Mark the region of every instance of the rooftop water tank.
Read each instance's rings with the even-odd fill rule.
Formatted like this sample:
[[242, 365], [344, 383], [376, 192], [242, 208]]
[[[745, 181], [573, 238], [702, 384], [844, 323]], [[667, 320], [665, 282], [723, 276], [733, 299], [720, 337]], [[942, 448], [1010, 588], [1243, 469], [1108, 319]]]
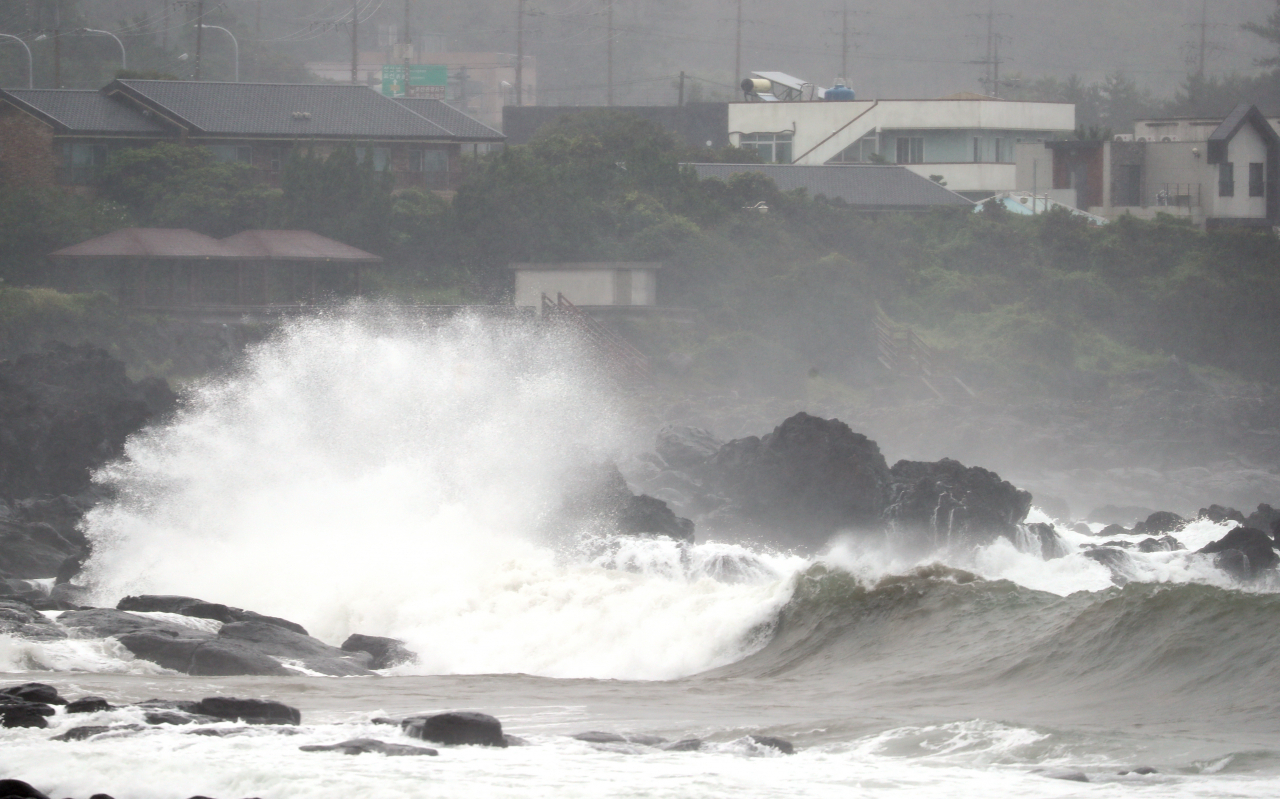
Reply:
[[824, 100], [829, 101], [855, 101], [855, 91], [841, 84], [837, 84], [826, 90], [824, 96]]

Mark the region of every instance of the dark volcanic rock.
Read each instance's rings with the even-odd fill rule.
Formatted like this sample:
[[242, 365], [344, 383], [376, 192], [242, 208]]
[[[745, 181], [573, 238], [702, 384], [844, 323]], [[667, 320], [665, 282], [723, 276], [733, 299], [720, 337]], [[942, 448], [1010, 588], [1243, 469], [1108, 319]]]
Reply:
[[877, 526], [885, 505], [891, 474], [877, 444], [839, 420], [825, 420], [801, 412], [788, 419], [763, 438], [751, 437], [728, 442], [705, 464], [706, 486], [722, 494], [729, 502], [720, 516], [726, 523], [791, 534], [797, 543], [820, 546], [835, 532], [846, 529], [863, 529]]
[[370, 669], [383, 669], [417, 660], [417, 655], [405, 647], [403, 641], [391, 638], [358, 634], [353, 634], [342, 644], [341, 649], [348, 652], [366, 652], [372, 657]]
[[40, 683], [27, 683], [0, 689], [0, 694], [18, 699], [22, 701], [54, 705], [66, 704], [66, 700], [60, 697], [57, 690], [52, 686]]
[[230, 721], [239, 721], [250, 724], [279, 724], [298, 725], [301, 721], [300, 710], [276, 701], [259, 699], [216, 696], [204, 698], [194, 705], [194, 712]]
[[1026, 526], [1028, 531], [1035, 539], [1038, 544], [1038, 553], [1045, 561], [1065, 557], [1069, 552], [1065, 542], [1052, 525], [1044, 523], [1033, 523]]
[[55, 577], [64, 562], [82, 551], [82, 546], [66, 539], [50, 525], [42, 522], [26, 523], [9, 520], [0, 520], [0, 575], [26, 579], [39, 579]]
[[573, 739], [590, 743], [624, 743], [628, 740], [621, 735], [616, 733], [601, 731], [588, 731], [571, 736]]
[[1280, 563], [1280, 556], [1276, 553], [1274, 541], [1270, 535], [1258, 529], [1246, 527], [1238, 527], [1231, 530], [1222, 538], [1202, 548], [1199, 553], [1217, 555], [1214, 564], [1241, 580], [1253, 579]]
[[956, 543], [971, 544], [988, 543], [1000, 535], [1016, 541], [1017, 528], [1031, 508], [1031, 495], [1003, 480], [995, 473], [979, 467], [966, 467], [950, 458], [935, 463], [900, 461], [891, 469], [892, 484], [889, 505], [884, 514], [892, 529], [934, 546]]
[[388, 743], [374, 739], [364, 738], [357, 738], [331, 745], [306, 745], [299, 747], [301, 751], [310, 752], [336, 751], [349, 755], [355, 755], [369, 753], [375, 753], [391, 756], [438, 756], [438, 751], [430, 748]]
[[100, 349], [52, 344], [47, 352], [23, 355], [11, 361], [0, 362], [0, 490], [9, 498], [80, 493], [89, 487], [90, 471], [121, 454], [126, 437], [174, 407], [177, 398], [163, 381], [151, 379], [135, 383], [126, 377], [124, 364]]
[[1134, 534], [1160, 535], [1181, 530], [1186, 525], [1187, 520], [1176, 514], [1166, 511], [1158, 511], [1149, 515], [1145, 521], [1135, 524], [1133, 530]]
[[46, 704], [22, 702], [15, 702], [11, 704], [0, 704], [0, 725], [7, 728], [24, 727], [44, 728], [48, 726], [46, 718], [55, 714], [54, 709]]
[[1096, 535], [1100, 537], [1109, 537], [1119, 535], [1128, 535], [1131, 531], [1123, 526], [1116, 524], [1109, 524], [1100, 530]]
[[103, 638], [147, 630], [168, 632], [172, 636], [190, 637], [211, 635], [168, 621], [105, 608], [94, 608], [90, 609], [65, 612], [59, 616], [58, 622], [65, 627], [76, 629], [87, 635]]
[[1174, 551], [1186, 549], [1183, 545], [1173, 537], [1168, 535], [1158, 538], [1149, 538], [1145, 539], [1138, 544], [1137, 549], [1142, 552], [1147, 553], [1163, 551]]
[[708, 431], [700, 428], [684, 426], [664, 426], [658, 433], [655, 451], [669, 465], [678, 469], [687, 469], [701, 465], [717, 453], [724, 443]]
[[1127, 553], [1120, 549], [1103, 546], [1093, 549], [1087, 550], [1081, 553], [1085, 557], [1093, 560], [1107, 567], [1111, 574], [1112, 580], [1118, 585], [1123, 586], [1129, 582], [1133, 572], [1132, 563]]
[[579, 529], [591, 529], [604, 533], [635, 535], [663, 535], [689, 542], [693, 541], [693, 522], [677, 517], [663, 501], [646, 495], [633, 495], [620, 471], [613, 463], [602, 463], [581, 469], [566, 480], [565, 501], [549, 523], [554, 526], [564, 525]]
[[257, 621], [244, 621], [224, 625], [218, 635], [221, 642], [236, 642], [251, 647], [254, 651], [277, 658], [299, 661], [309, 670], [332, 676], [351, 676], [368, 675], [372, 673], [367, 667], [371, 659], [367, 653], [352, 653], [326, 644], [316, 639], [269, 623]]
[[103, 698], [95, 696], [90, 696], [77, 699], [70, 702], [66, 705], [65, 709], [68, 714], [80, 714], [107, 711], [111, 710], [112, 708], [108, 701]]
[[1279, 534], [1277, 530], [1277, 525], [1280, 521], [1280, 511], [1267, 504], [1263, 503], [1258, 505], [1257, 509], [1243, 522], [1243, 526]]
[[402, 731], [411, 737], [446, 745], [480, 745], [504, 748], [508, 746], [502, 732], [501, 723], [497, 718], [486, 714], [474, 712], [451, 712], [439, 714], [410, 717], [401, 721]]
[[1234, 508], [1230, 508], [1215, 504], [1212, 504], [1206, 508], [1202, 508], [1198, 511], [1197, 518], [1208, 519], [1215, 523], [1221, 523], [1228, 520], [1235, 521], [1243, 526], [1247, 526], [1246, 519], [1242, 513]]
[[229, 623], [244, 621], [252, 621], [275, 625], [303, 635], [308, 635], [306, 629], [301, 625], [291, 621], [217, 603], [213, 603], [191, 597], [164, 595], [125, 596], [117, 605], [117, 609], [123, 611], [148, 612], [166, 612]]
[[238, 642], [221, 640], [209, 634], [199, 635], [173, 635], [163, 631], [146, 630], [118, 636], [120, 643], [137, 657], [176, 671], [196, 676], [287, 676], [292, 673], [272, 657]]
[[21, 780], [11, 779], [0, 779], [0, 799], [50, 799], [47, 795]]
[[82, 741], [94, 736], [109, 732], [113, 729], [111, 726], [99, 725], [87, 725], [73, 728], [65, 732], [50, 739], [54, 741], [65, 742]]
[[753, 735], [749, 737], [756, 745], [773, 748], [785, 754], [794, 754], [795, 749], [793, 744], [781, 738], [770, 736], [765, 736]]
[[42, 614], [29, 604], [25, 602], [10, 600], [0, 600], [0, 633], [32, 640], [54, 640], [66, 638], [67, 634], [63, 628]]

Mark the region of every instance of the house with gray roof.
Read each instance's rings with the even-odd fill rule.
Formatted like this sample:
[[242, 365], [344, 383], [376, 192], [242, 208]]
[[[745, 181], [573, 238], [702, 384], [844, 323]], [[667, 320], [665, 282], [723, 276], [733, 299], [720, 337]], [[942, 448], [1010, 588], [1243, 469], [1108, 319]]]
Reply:
[[690, 164], [700, 179], [715, 178], [726, 182], [739, 173], [758, 173], [770, 177], [781, 191], [805, 190], [810, 197], [824, 196], [828, 199], [840, 201], [857, 210], [872, 212], [923, 211], [946, 207], [973, 207], [971, 201], [929, 179], [918, 175], [902, 166], [862, 164], [823, 165], [763, 164], [716, 164]]
[[261, 84], [117, 79], [99, 91], [0, 89], [0, 168], [7, 179], [36, 185], [87, 185], [112, 150], [164, 141], [209, 147], [218, 160], [246, 162], [259, 170], [265, 182], [276, 183], [291, 150], [302, 147], [321, 156], [346, 143], [355, 144], [358, 158], [371, 159], [375, 169], [392, 171], [397, 188], [455, 189], [464, 145], [503, 141], [503, 135], [443, 104], [418, 108], [385, 96], [369, 87], [333, 84]]

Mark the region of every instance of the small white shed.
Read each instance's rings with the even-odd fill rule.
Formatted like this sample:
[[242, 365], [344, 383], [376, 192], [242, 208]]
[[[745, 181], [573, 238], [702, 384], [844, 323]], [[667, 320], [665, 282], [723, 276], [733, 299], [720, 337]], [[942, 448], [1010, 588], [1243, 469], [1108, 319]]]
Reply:
[[659, 262], [581, 262], [577, 263], [511, 263], [510, 267], [515, 273], [515, 306], [541, 308], [541, 298], [544, 293], [553, 300], [561, 293], [573, 304], [581, 307], [604, 306], [654, 306], [656, 302], [656, 288], [657, 272], [663, 265]]

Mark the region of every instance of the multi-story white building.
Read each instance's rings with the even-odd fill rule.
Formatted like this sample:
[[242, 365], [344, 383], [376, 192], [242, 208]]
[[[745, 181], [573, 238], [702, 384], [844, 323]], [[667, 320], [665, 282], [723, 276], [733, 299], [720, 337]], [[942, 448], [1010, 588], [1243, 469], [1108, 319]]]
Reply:
[[1019, 142], [1056, 139], [1076, 129], [1074, 104], [1007, 101], [970, 94], [932, 100], [804, 101], [730, 103], [728, 111], [731, 143], [757, 149], [766, 162], [811, 165], [851, 163], [897, 163], [924, 177], [941, 175], [948, 188], [975, 200], [1017, 188], [1015, 149]]

